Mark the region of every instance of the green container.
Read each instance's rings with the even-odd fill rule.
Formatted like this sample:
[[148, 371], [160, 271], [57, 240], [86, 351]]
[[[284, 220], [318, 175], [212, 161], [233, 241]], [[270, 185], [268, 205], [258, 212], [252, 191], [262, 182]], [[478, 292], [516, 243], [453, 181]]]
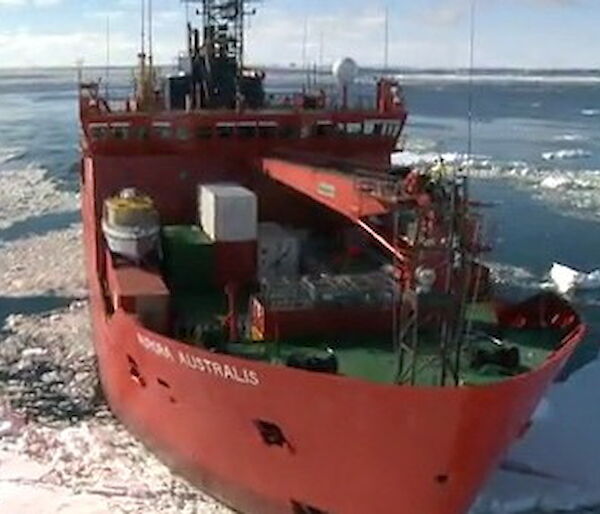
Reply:
[[198, 226], [169, 226], [162, 229], [162, 241], [164, 258], [163, 265], [167, 280], [172, 290], [178, 293], [204, 293], [214, 290], [215, 260], [215, 248], [214, 243]]

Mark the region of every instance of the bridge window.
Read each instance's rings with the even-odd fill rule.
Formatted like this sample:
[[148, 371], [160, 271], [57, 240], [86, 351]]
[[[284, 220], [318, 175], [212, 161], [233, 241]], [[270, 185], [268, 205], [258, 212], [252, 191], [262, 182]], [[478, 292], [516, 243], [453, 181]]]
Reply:
[[106, 138], [108, 134], [108, 127], [105, 125], [94, 124], [89, 126], [89, 130], [90, 136], [92, 140], [101, 140]]
[[234, 135], [234, 131], [235, 125], [231, 124], [219, 124], [216, 128], [216, 132], [218, 137], [221, 138], [230, 138]]
[[289, 125], [285, 125], [280, 128], [280, 130], [279, 134], [281, 138], [288, 139], [296, 138], [300, 137], [300, 131], [298, 127], [297, 126]]
[[130, 135], [130, 125], [113, 125], [110, 129], [111, 136], [117, 140], [127, 140]]
[[237, 128], [237, 133], [240, 138], [245, 139], [251, 139], [257, 137], [257, 125], [249, 123], [247, 124], [239, 124]]
[[326, 122], [317, 122], [314, 128], [314, 135], [321, 137], [326, 136], [330, 136], [335, 134], [335, 127], [333, 123], [328, 121]]
[[211, 126], [199, 126], [196, 132], [196, 136], [200, 139], [208, 139], [212, 138], [213, 134], [213, 130]]
[[140, 126], [138, 127], [133, 127], [131, 130], [132, 136], [137, 139], [143, 141], [145, 141], [149, 139], [149, 131], [148, 127], [144, 126]]
[[357, 136], [362, 135], [363, 131], [363, 127], [362, 123], [358, 123], [354, 122], [355, 123], [347, 123], [346, 126], [346, 131], [348, 135], [353, 136]]
[[259, 123], [258, 130], [259, 137], [265, 139], [272, 138], [276, 137], [277, 133], [278, 124], [275, 122], [272, 123], [266, 122], [262, 123]]
[[362, 135], [363, 131], [362, 123], [352, 122], [348, 123], [338, 123], [338, 130], [340, 134], [351, 136], [357, 136]]
[[365, 121], [364, 126], [364, 134], [370, 136], [374, 135], [375, 133], [375, 126], [376, 122], [372, 121]]
[[398, 137], [401, 130], [401, 123], [397, 120], [368, 120], [364, 122], [364, 133], [367, 135], [390, 137]]
[[173, 130], [170, 123], [155, 123], [153, 126], [153, 131], [156, 136], [161, 139], [168, 139], [172, 138], [173, 134]]
[[400, 123], [398, 122], [392, 122], [394, 123], [389, 123], [386, 125], [385, 134], [383, 135], [390, 137], [397, 138], [400, 132]]
[[176, 137], [177, 139], [182, 141], [186, 141], [190, 140], [191, 136], [190, 131], [185, 127], [177, 127], [175, 131]]

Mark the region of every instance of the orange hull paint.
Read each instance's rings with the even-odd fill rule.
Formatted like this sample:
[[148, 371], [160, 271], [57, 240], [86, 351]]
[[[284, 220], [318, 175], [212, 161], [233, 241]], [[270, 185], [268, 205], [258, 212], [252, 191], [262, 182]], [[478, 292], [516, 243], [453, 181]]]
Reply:
[[[294, 505], [308, 505], [330, 514], [465, 514], [486, 478], [499, 462], [509, 445], [522, 433], [542, 395], [572, 353], [583, 334], [583, 327], [578, 324], [560, 349], [538, 370], [494, 385], [464, 388], [429, 388], [378, 385], [347, 378], [312, 373], [216, 355], [149, 332], [122, 311], [107, 316], [99, 278], [103, 264], [94, 194], [107, 194], [95, 188], [92, 161], [86, 159], [83, 207], [86, 252], [96, 350], [104, 389], [113, 412], [154, 451], [201, 488], [242, 512], [257, 514], [294, 514]], [[254, 423], [258, 420], [274, 423], [281, 429], [288, 443], [282, 447], [265, 445]]]

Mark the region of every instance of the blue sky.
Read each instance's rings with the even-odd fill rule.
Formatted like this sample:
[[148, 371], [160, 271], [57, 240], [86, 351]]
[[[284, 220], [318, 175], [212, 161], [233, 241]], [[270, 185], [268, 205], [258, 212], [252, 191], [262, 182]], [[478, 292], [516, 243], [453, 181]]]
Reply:
[[[248, 55], [250, 60], [262, 64], [285, 64], [301, 61], [304, 20], [309, 19], [308, 54], [310, 60], [318, 60], [321, 36], [325, 61], [330, 62], [341, 56], [349, 55], [366, 65], [382, 64], [384, 13], [386, 3], [390, 13], [390, 62], [395, 65], [423, 67], [458, 67], [468, 65], [469, 0], [277, 0], [265, 0], [250, 25]], [[106, 19], [110, 17], [112, 63], [128, 64], [134, 61], [139, 39], [139, 0], [0, 0], [0, 66], [72, 65], [79, 57], [89, 64], [105, 63]], [[477, 30], [476, 65], [483, 67], [547, 67], [551, 68], [600, 67], [600, 0], [477, 0]], [[184, 15], [179, 0], [154, 0], [156, 55], [159, 62], [170, 62], [184, 44]]]

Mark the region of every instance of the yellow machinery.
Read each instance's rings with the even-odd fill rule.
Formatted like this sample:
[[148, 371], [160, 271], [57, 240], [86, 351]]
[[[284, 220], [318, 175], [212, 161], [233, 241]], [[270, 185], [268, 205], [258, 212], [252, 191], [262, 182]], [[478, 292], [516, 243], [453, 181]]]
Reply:
[[140, 261], [158, 248], [160, 231], [160, 223], [159, 214], [151, 197], [131, 188], [123, 190], [116, 196], [107, 199], [104, 204], [104, 212], [102, 225], [104, 234], [110, 250], [114, 253], [135, 261]]

